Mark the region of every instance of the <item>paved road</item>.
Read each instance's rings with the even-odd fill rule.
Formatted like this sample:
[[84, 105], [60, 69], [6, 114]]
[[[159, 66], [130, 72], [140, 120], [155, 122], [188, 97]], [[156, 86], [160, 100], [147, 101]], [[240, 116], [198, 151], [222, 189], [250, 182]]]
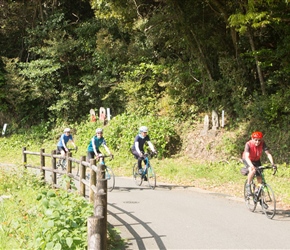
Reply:
[[127, 240], [126, 249], [163, 249], [257, 249], [290, 249], [290, 211], [279, 210], [277, 215], [271, 220], [267, 219], [262, 213], [260, 206], [255, 213], [248, 212], [242, 200], [232, 197], [216, 193], [212, 193], [191, 187], [181, 187], [168, 185], [157, 183], [157, 189], [151, 190], [144, 184], [140, 187], [135, 185], [132, 178], [123, 178], [117, 177], [116, 182], [116, 188], [112, 192], [108, 194], [108, 220], [110, 224], [120, 230], [122, 238]]

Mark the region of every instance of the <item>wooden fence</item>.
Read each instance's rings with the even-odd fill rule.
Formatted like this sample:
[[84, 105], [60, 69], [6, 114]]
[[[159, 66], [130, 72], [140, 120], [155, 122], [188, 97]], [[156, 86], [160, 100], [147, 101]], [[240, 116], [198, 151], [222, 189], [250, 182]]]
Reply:
[[[39, 169], [42, 179], [46, 182], [49, 178], [46, 173], [51, 173], [51, 180], [54, 188], [59, 188], [60, 186], [58, 182], [60, 179], [56, 176], [66, 174], [70, 177], [70, 181], [67, 182], [66, 188], [71, 189], [71, 180], [77, 180], [79, 185], [78, 189], [80, 196], [86, 197], [86, 187], [89, 187], [89, 201], [94, 204], [94, 209], [93, 216], [89, 217], [87, 221], [88, 239], [88, 250], [103, 250], [107, 249], [107, 181], [105, 178], [105, 165], [99, 164], [96, 167], [96, 161], [94, 158], [89, 162], [85, 161], [85, 156], [83, 156], [78, 160], [73, 158], [71, 153], [68, 154], [66, 171], [59, 170], [56, 165], [57, 159], [62, 159], [61, 155], [57, 154], [55, 150], [50, 153], [45, 153], [45, 149], [41, 149], [40, 152], [35, 152], [27, 151], [25, 146], [22, 151], [23, 155], [23, 164], [25, 168]], [[29, 165], [27, 162], [27, 155], [35, 155], [40, 156], [40, 165], [38, 166]], [[72, 163], [75, 163], [78, 167], [78, 175], [72, 171]], [[86, 180], [86, 168], [90, 168], [90, 181]], [[46, 159], [49, 158], [49, 166], [46, 165]]]

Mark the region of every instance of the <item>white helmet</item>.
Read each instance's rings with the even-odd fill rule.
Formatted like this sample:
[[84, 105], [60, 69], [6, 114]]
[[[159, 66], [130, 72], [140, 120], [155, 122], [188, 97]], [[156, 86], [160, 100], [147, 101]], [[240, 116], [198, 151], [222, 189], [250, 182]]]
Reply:
[[141, 126], [139, 129], [140, 133], [143, 132], [148, 132], [148, 128], [145, 126]]
[[101, 128], [97, 128], [96, 131], [96, 133], [103, 133], [103, 130]]
[[66, 132], [70, 132], [70, 128], [65, 128], [64, 130], [64, 134]]

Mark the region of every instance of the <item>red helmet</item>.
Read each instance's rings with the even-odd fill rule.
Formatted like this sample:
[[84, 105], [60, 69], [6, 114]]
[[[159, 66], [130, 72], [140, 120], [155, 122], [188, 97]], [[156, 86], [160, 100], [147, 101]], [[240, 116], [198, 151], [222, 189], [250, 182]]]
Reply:
[[262, 139], [263, 137], [263, 133], [259, 131], [256, 131], [252, 133], [252, 138], [254, 139], [255, 138]]

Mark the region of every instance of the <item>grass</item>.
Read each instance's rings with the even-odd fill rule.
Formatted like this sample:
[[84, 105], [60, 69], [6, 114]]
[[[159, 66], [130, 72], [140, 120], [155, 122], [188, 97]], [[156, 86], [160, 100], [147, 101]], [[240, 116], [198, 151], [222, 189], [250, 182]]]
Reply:
[[28, 248], [30, 241], [30, 243], [35, 241], [34, 235], [40, 222], [39, 219], [37, 210], [35, 208], [35, 203], [32, 202], [35, 198], [41, 187], [37, 185], [35, 181], [25, 176], [20, 177], [20, 173], [16, 170], [7, 172], [0, 169], [0, 180], [1, 184], [0, 191], [1, 196], [7, 197], [0, 203], [1, 208], [0, 211], [0, 223], [1, 227], [0, 234], [0, 249], [11, 249]]

